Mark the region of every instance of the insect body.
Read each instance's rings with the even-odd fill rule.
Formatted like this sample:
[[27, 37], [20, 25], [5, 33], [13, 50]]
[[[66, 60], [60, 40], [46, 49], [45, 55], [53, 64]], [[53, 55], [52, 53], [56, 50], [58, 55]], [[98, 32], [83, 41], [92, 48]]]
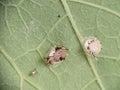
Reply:
[[31, 77], [32, 76], [34, 76], [37, 72], [36, 68], [34, 69], [30, 72]]

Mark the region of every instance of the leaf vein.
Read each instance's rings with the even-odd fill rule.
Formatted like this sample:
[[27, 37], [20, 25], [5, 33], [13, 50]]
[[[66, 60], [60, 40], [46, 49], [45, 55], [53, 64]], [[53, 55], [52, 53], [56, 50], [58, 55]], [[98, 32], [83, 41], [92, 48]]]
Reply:
[[59, 85], [59, 89], [62, 90], [61, 86], [60, 79], [55, 71], [50, 67], [49, 66], [49, 70], [54, 74], [58, 81]]
[[45, 37], [37, 47], [37, 48], [41, 48], [40, 47], [42, 44], [43, 43], [46, 41], [49, 35], [56, 27], [62, 20], [65, 20], [63, 19], [67, 16], [65, 14], [62, 18], [61, 16], [61, 19], [60, 19], [54, 24]]
[[96, 57], [101, 58], [112, 60], [115, 61], [119, 61], [119, 57], [115, 57], [109, 56], [100, 55]]
[[27, 31], [28, 30], [29, 32], [29, 28], [24, 20], [24, 19], [18, 7], [16, 7], [17, 9], [18, 14], [24, 25], [25, 25]]
[[[50, 67], [48, 67], [50, 71], [54, 74], [58, 81], [59, 85], [59, 89], [62, 90], [59, 77], [58, 76], [56, 72]], [[36, 50], [38, 54], [39, 54], [43, 61], [44, 61], [44, 58], [40, 51], [38, 49]]]
[[42, 90], [40, 88], [35, 85], [30, 81], [23, 76], [19, 69], [16, 65], [11, 57], [1, 48], [0, 47], [0, 52], [3, 54], [6, 59], [12, 66], [20, 77], [20, 90], [22, 90], [23, 86], [23, 80], [24, 80], [30, 84], [35, 88], [39, 90]]
[[22, 74], [19, 70], [16, 65], [13, 61], [13, 59], [2, 49], [0, 49], [0, 51], [4, 56], [6, 59], [11, 65], [20, 77], [20, 90], [22, 90], [23, 83], [22, 82], [23, 79]]
[[24, 77], [24, 79], [23, 80], [27, 82], [27, 83], [31, 85], [38, 90], [42, 90], [33, 83]]
[[12, 58], [2, 49], [0, 49], [0, 51], [4, 56], [6, 59], [12, 66], [16, 71], [20, 77], [21, 78], [22, 78], [22, 74], [17, 67], [15, 63], [14, 63]]
[[20, 1], [17, 5], [17, 6], [20, 5], [24, 2], [24, 0], [20, 0]]
[[35, 1], [31, 0], [30, 0], [31, 2], [41, 7], [42, 5], [39, 3]]
[[0, 4], [4, 6], [6, 6], [6, 4], [5, 4], [1, 1], [0, 0]]
[[5, 8], [5, 20], [8, 30], [10, 34], [11, 36], [12, 34], [12, 32], [10, 28], [9, 23], [7, 19], [7, 5]]
[[16, 61], [20, 58], [26, 55], [31, 52], [35, 51], [37, 49], [32, 49], [28, 51], [27, 51], [24, 53], [18, 56], [13, 60]]
[[97, 8], [110, 13], [120, 18], [120, 14], [119, 13], [112, 10], [106, 7], [105, 7], [95, 4], [89, 2], [83, 1], [73, 0], [69, 0], [72, 2], [76, 2], [86, 5], [96, 8]]
[[84, 90], [90, 85], [97, 80], [95, 79], [97, 78], [93, 78], [93, 79], [86, 83], [80, 90]]
[[[68, 16], [68, 18], [72, 26], [77, 38], [78, 39], [81, 46], [84, 47], [83, 45], [82, 40], [82, 36], [80, 34], [76, 24], [73, 18], [68, 5], [66, 1], [67, 0], [61, 0], [63, 6]], [[89, 64], [92, 70], [92, 71], [96, 78], [98, 82], [98, 84], [102, 90], [105, 90], [104, 85], [103, 87], [102, 81], [101, 81], [99, 76], [92, 61], [91, 58], [90, 59], [84, 50], [84, 48], [83, 49], [83, 50], [85, 54]]]
[[23, 78], [21, 78], [20, 81], [20, 88], [21, 86], [20, 90], [23, 90]]
[[20, 6], [20, 8], [26, 12], [30, 17], [42, 26], [42, 28], [46, 30], [46, 29], [44, 25], [42, 25], [42, 23], [32, 16], [32, 15], [29, 11], [24, 8]]

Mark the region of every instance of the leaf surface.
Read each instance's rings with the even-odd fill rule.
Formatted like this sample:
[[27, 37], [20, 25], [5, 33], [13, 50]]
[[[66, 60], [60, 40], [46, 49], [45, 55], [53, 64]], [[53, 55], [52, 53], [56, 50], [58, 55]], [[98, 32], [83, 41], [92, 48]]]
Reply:
[[[120, 88], [120, 37], [120, 1], [118, 0], [73, 0], [20, 0], [0, 0], [0, 90], [119, 90]], [[69, 49], [67, 53], [68, 54], [65, 61], [55, 66], [50, 66], [46, 65], [44, 57], [45, 58], [48, 52], [54, 45], [62, 45]], [[92, 36], [98, 38], [101, 42], [103, 48], [99, 55], [95, 57], [88, 55], [84, 50], [84, 43], [83, 43], [85, 39]], [[37, 72], [34, 76], [30, 76], [31, 71], [36, 68]]]

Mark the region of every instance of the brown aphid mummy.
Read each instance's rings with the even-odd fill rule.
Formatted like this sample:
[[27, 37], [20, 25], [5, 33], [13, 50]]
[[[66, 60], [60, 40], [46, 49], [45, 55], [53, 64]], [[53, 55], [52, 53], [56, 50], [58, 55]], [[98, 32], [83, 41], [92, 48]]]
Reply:
[[100, 42], [100, 41], [95, 38], [87, 38], [89, 39], [85, 40], [84, 45], [86, 52], [91, 55], [95, 56], [99, 54], [102, 48], [102, 46]]
[[52, 65], [60, 62], [61, 61], [65, 60], [65, 59], [67, 52], [66, 53], [67, 49], [62, 46], [56, 46], [52, 48], [49, 53], [46, 59], [47, 59], [47, 64], [51, 64]]

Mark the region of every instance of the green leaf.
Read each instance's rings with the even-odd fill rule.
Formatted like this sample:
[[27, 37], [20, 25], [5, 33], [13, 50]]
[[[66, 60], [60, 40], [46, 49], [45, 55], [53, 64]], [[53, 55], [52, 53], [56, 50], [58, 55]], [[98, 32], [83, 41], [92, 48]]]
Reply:
[[[120, 90], [120, 30], [120, 0], [66, 0], [20, 0], [0, 0], [0, 90]], [[51, 47], [55, 45], [62, 45], [69, 49], [67, 54], [66, 60], [56, 66], [50, 66], [46, 65], [44, 57], [46, 56]], [[103, 48], [99, 55], [95, 57], [88, 55], [84, 50], [83, 42], [86, 38], [92, 36], [93, 36], [100, 40]], [[31, 71], [36, 68], [37, 73], [33, 76], [29, 75]]]

